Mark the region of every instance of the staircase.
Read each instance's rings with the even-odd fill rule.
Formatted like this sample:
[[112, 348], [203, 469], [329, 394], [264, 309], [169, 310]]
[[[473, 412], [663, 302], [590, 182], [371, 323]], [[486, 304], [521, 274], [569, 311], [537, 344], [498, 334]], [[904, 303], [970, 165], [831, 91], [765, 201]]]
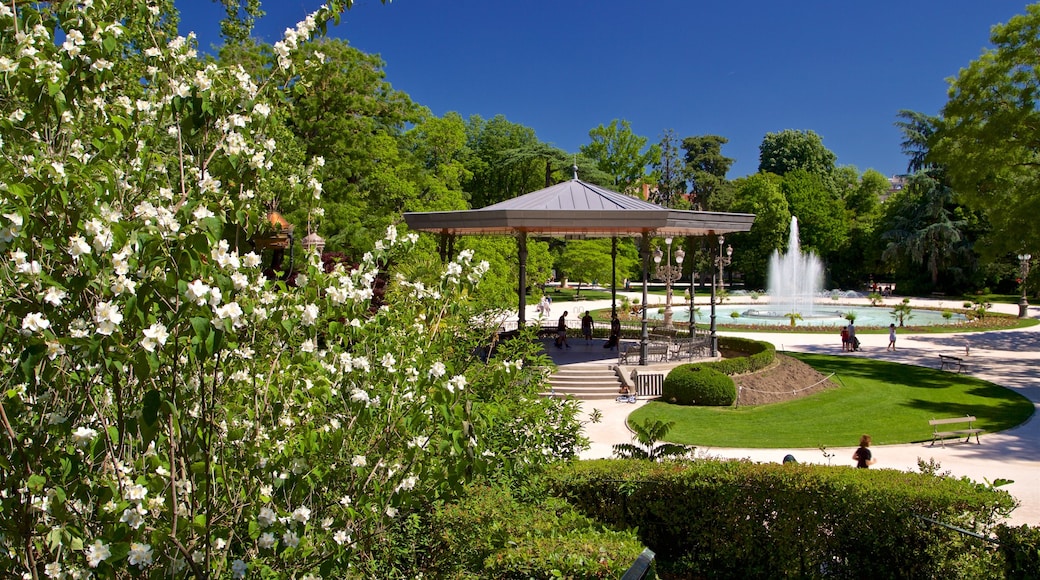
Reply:
[[552, 388], [551, 393], [543, 393], [543, 395], [569, 396], [579, 399], [615, 399], [618, 395], [621, 385], [614, 368], [617, 363], [605, 361], [578, 363], [559, 366], [557, 372], [549, 377], [549, 382]]

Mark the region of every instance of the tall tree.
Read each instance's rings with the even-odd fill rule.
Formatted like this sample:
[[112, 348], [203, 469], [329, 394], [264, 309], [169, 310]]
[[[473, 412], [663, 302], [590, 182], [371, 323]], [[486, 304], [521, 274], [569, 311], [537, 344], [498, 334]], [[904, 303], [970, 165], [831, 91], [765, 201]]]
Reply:
[[1040, 197], [1036, 193], [1040, 188], [1040, 158], [1036, 155], [1040, 147], [1040, 3], [1026, 7], [1026, 14], [1015, 16], [1005, 24], [992, 27], [990, 40], [994, 46], [959, 72], [950, 87], [949, 100], [943, 110], [944, 119], [935, 136], [931, 159], [945, 166], [951, 183], [960, 197], [984, 212], [994, 230], [985, 253], [990, 257], [1031, 250], [1035, 255], [1040, 239]]
[[813, 250], [825, 260], [829, 260], [847, 244], [848, 227], [843, 203], [834, 192], [826, 177], [799, 169], [788, 173], [782, 178], [781, 189], [788, 202], [791, 214], [798, 217], [802, 247]]
[[683, 175], [682, 166], [679, 156], [679, 142], [673, 129], [667, 129], [662, 136], [659, 147], [660, 157], [653, 165], [657, 181], [656, 190], [651, 193], [650, 201], [666, 207], [688, 207], [685, 197], [686, 191], [686, 181]]
[[760, 146], [760, 160], [759, 171], [770, 172], [782, 176], [792, 171], [801, 169], [813, 174], [829, 176], [834, 169], [837, 156], [823, 145], [822, 137], [810, 130], [802, 131], [788, 129], [777, 133], [767, 133]]
[[[508, 121], [502, 114], [486, 120], [478, 115], [472, 115], [467, 122], [467, 144], [472, 153], [467, 163], [467, 168], [473, 175], [464, 187], [470, 198], [471, 208], [481, 208], [543, 188], [545, 183], [544, 162], [538, 149], [541, 145], [533, 129]], [[526, 155], [522, 161], [515, 155], [517, 151], [529, 151], [538, 155]]]
[[734, 211], [757, 214], [750, 232], [734, 234], [730, 237], [735, 248], [739, 248], [734, 257], [734, 268], [742, 272], [749, 288], [765, 288], [769, 259], [775, 250], [784, 250], [789, 232], [791, 213], [786, 199], [780, 189], [781, 178], [775, 174], [759, 173], [735, 181], [733, 185], [737, 193]]
[[614, 177], [613, 188], [628, 193], [636, 193], [641, 185], [647, 182], [647, 169], [656, 160], [660, 158], [659, 146], [655, 144], [647, 148], [648, 139], [634, 134], [628, 121], [615, 119], [607, 126], [600, 125], [589, 132], [591, 143], [580, 146], [580, 151], [594, 161], [600, 170]]
[[714, 135], [705, 135], [683, 138], [682, 148], [685, 152], [684, 159], [685, 163], [684, 175], [691, 185], [692, 203], [694, 208], [700, 210], [722, 210], [713, 198], [727, 183], [726, 176], [735, 160], [722, 155], [720, 148], [729, 141], [725, 137]]

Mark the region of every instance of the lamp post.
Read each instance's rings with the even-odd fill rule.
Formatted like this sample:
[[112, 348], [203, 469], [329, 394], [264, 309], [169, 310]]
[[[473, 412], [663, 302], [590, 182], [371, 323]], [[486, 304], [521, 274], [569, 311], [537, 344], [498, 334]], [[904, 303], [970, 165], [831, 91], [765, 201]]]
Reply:
[[655, 278], [665, 282], [666, 288], [666, 300], [664, 314], [664, 328], [673, 328], [672, 319], [672, 284], [680, 279], [682, 274], [681, 265], [685, 256], [685, 252], [680, 248], [676, 250], [675, 254], [676, 266], [671, 266], [671, 245], [673, 240], [670, 236], [664, 239], [667, 247], [667, 259], [665, 267], [660, 265], [664, 254], [659, 248], [655, 250], [653, 259], [656, 265], [655, 274]]
[[[710, 336], [709, 336], [711, 352], [711, 357], [719, 357], [717, 330], [716, 325], [716, 284], [715, 277], [716, 275], [713, 269], [710, 321]], [[718, 252], [714, 259], [714, 263], [718, 269], [718, 284], [722, 284], [723, 267], [730, 264], [733, 251], [732, 246], [727, 246], [725, 252], [723, 252], [724, 236], [718, 236]]]
[[1026, 283], [1030, 267], [1031, 254], [1019, 254], [1018, 258], [1020, 261], [1021, 296], [1019, 303], [1019, 313], [1018, 315], [1021, 319], [1027, 315], [1028, 307]]

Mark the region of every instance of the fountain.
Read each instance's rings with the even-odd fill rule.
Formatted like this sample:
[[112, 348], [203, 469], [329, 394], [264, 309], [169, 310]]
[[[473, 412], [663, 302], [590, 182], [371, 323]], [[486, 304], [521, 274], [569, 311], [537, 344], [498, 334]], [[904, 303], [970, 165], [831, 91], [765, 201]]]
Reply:
[[[753, 317], [766, 318], [785, 318], [791, 313], [796, 313], [805, 319], [816, 317], [814, 300], [822, 286], [823, 273], [822, 264], [817, 256], [811, 252], [803, 254], [800, 248], [799, 231], [797, 218], [792, 215], [787, 254], [781, 254], [777, 249], [771, 257], [768, 278], [768, 293], [770, 297], [770, 310], [749, 310], [746, 314]], [[834, 316], [832, 312], [823, 316]]]

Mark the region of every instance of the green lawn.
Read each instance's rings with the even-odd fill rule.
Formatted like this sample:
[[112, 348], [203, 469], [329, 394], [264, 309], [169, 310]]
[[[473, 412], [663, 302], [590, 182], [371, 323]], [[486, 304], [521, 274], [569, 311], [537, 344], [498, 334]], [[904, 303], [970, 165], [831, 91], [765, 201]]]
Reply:
[[855, 446], [863, 433], [872, 434], [874, 444], [895, 444], [931, 440], [929, 419], [974, 415], [979, 419], [975, 426], [994, 432], [1008, 429], [1026, 421], [1033, 413], [1033, 404], [1023, 396], [995, 384], [951, 372], [861, 358], [795, 353], [787, 353], [827, 375], [835, 373], [836, 388], [805, 398], [778, 404], [738, 408], [689, 407], [652, 402], [635, 411], [629, 418], [630, 422], [658, 419], [675, 423], [667, 437], [668, 441], [705, 447], [784, 448], [842, 447]]

